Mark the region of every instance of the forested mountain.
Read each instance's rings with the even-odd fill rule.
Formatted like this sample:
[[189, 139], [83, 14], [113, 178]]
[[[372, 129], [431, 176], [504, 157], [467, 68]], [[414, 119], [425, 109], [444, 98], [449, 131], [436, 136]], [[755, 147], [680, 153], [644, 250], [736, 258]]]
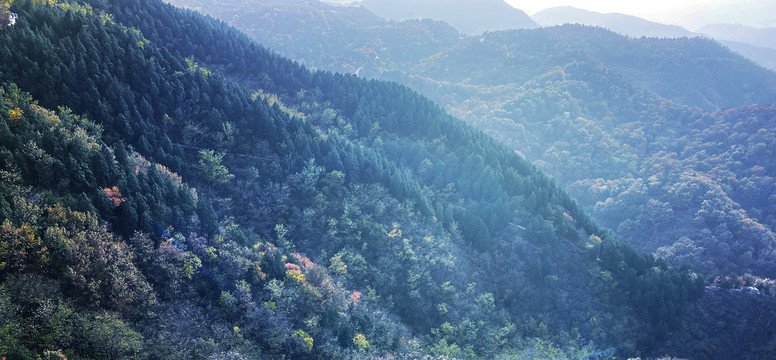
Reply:
[[[577, 64], [608, 72], [637, 88], [657, 94], [671, 101], [711, 111], [748, 104], [776, 102], [776, 73], [762, 68], [710, 40], [698, 38], [663, 39], [649, 38], [630, 39], [603, 29], [576, 25], [567, 25], [558, 27], [490, 33], [480, 37], [467, 38], [456, 46], [422, 61], [414, 70], [422, 76], [455, 84], [494, 86], [512, 84], [523, 85], [561, 67]], [[594, 91], [600, 89], [597, 84], [593, 84]]]
[[698, 36], [694, 33], [677, 25], [672, 25], [662, 24], [650, 21], [634, 16], [617, 13], [601, 13], [577, 8], [570, 6], [562, 6], [549, 8], [532, 15], [532, 19], [542, 26], [553, 26], [567, 24], [579, 24], [603, 27], [623, 35], [634, 37], [657, 37], [661, 38], [678, 37], [685, 37]]
[[474, 35], [489, 31], [510, 29], [531, 28], [537, 27], [536, 23], [526, 14], [521, 10], [514, 8], [503, 0], [449, 0], [442, 2], [435, 0], [363, 0], [357, 3], [378, 15], [390, 19], [398, 20], [419, 19], [430, 19], [444, 21], [462, 32]]
[[[687, 262], [707, 277], [751, 273], [761, 277], [773, 277], [774, 220], [770, 215], [773, 204], [763, 202], [772, 194], [772, 176], [752, 176], [751, 167], [756, 165], [770, 170], [767, 154], [773, 146], [767, 139], [774, 120], [768, 106], [747, 106], [737, 110], [717, 112], [723, 108], [776, 103], [776, 74], [755, 65], [710, 40], [697, 38], [664, 39], [623, 37], [603, 29], [576, 25], [489, 33], [474, 37], [456, 36], [439, 23], [410, 22], [354, 28], [346, 32], [332, 32], [336, 18], [327, 17], [328, 21], [310, 21], [313, 30], [300, 35], [300, 43], [332, 45], [296, 48], [260, 36], [261, 21], [253, 24], [254, 29], [243, 28], [249, 35], [286, 54], [305, 53], [304, 63], [327, 69], [359, 69], [359, 75], [398, 80], [427, 95], [456, 115], [520, 152], [569, 190], [601, 223], [641, 250], [664, 256], [677, 266]], [[234, 8], [245, 13], [245, 7], [234, 2], [215, 8], [200, 0], [200, 8], [228, 20]], [[709, 119], [732, 126], [735, 136], [712, 134]], [[303, 14], [325, 5], [311, 1], [302, 10]], [[722, 145], [693, 151], [712, 139]], [[720, 114], [746, 114], [746, 119]], [[744, 201], [760, 197], [762, 202]], [[751, 122], [762, 127], [743, 126]]]
[[[685, 268], [679, 270], [616, 241], [547, 175], [512, 150], [443, 111], [431, 101], [398, 84], [324, 72], [312, 72], [261, 47], [224, 23], [153, 0], [90, 1], [86, 3], [14, 1], [10, 9], [20, 16], [15, 26], [0, 30], [0, 176], [4, 177], [0, 189], [0, 355], [13, 359], [192, 358], [204, 359], [421, 357], [427, 355], [466, 358], [573, 358], [664, 354], [669, 338], [686, 332], [685, 317], [704, 309], [694, 302], [703, 294], [704, 280]], [[735, 346], [754, 347], [751, 338]], [[754, 353], [767, 357], [769, 348]]]
[[578, 24], [602, 27], [623, 35], [634, 37], [643, 37], [674, 38], [700, 36], [707, 36], [718, 41], [725, 46], [760, 65], [770, 69], [776, 69], [776, 46], [773, 41], [776, 36], [771, 29], [755, 29], [740, 25], [712, 24], [699, 29], [697, 33], [692, 32], [679, 26], [662, 24], [653, 22], [633, 16], [615, 13], [606, 14], [584, 10], [568, 6], [545, 9], [533, 15], [533, 19], [543, 26], [553, 26], [567, 24]]
[[[433, 22], [413, 21], [383, 25], [355, 21], [356, 11], [350, 12], [351, 18], [342, 25], [341, 14], [347, 7], [328, 5], [313, 0], [286, 6], [274, 0], [262, 1], [260, 6], [233, 0], [174, 0], [168, 2], [181, 6], [200, 10], [229, 22], [260, 42], [311, 67], [339, 71], [349, 70], [363, 76], [400, 81], [419, 89], [413, 82], [433, 82], [437, 85], [468, 86], [468, 89], [444, 90], [446, 94], [458, 97], [459, 101], [443, 100], [428, 92], [423, 92], [445, 106], [457, 107], [464, 98], [476, 91], [470, 85], [493, 87], [524, 84], [558, 68], [576, 62], [597, 64], [643, 90], [655, 93], [668, 100], [710, 111], [750, 104], [776, 102], [776, 74], [760, 67], [710, 40], [698, 38], [658, 39], [650, 38], [629, 39], [600, 28], [572, 25], [529, 30], [504, 31], [477, 36], [454, 36], [449, 27]], [[274, 19], [249, 22], [251, 17]], [[287, 43], [281, 34], [296, 40]], [[265, 22], [273, 29], [272, 33], [265, 29]], [[297, 25], [306, 25], [306, 33]], [[249, 12], [253, 16], [241, 17]]]
[[738, 24], [711, 24], [696, 30], [700, 33], [717, 40], [732, 49], [768, 68], [776, 70], [776, 37], [776, 28], [754, 28]]
[[[393, 63], [397, 60], [413, 59], [417, 61], [443, 50], [455, 43], [462, 35], [455, 29], [444, 23], [428, 20], [393, 22], [380, 18], [361, 7], [335, 6], [322, 3], [297, 0], [284, 1], [274, 0], [247, 2], [229, 0], [216, 2], [207, 0], [184, 0], [174, 4], [201, 11], [215, 12], [223, 17], [229, 17], [231, 24], [249, 32], [264, 43], [307, 66], [315, 68], [323, 68], [338, 72], [377, 76], [383, 72], [401, 67], [405, 63]], [[320, 32], [320, 36], [311, 36], [310, 32]], [[356, 36], [358, 41], [351, 41]]]

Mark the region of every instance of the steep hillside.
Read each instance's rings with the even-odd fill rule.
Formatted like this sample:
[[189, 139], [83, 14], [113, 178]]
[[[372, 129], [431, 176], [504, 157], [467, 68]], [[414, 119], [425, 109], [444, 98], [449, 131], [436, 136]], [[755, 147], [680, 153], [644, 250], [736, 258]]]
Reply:
[[[738, 289], [710, 287], [694, 307], [687, 311], [684, 322], [689, 325], [684, 332], [674, 334], [673, 338], [659, 346], [658, 353], [669, 353], [681, 358], [694, 359], [767, 359], [776, 357], [776, 341], [771, 330], [760, 329], [752, 324], [776, 322], [776, 300], [772, 297], [746, 293]], [[700, 338], [705, 340], [702, 342], [695, 342]], [[750, 309], [743, 312], [739, 309]], [[753, 349], [752, 344], [758, 344]]]
[[[748, 256], [746, 248], [772, 248], [771, 221], [755, 213], [763, 206], [752, 208], [736, 200], [750, 195], [738, 191], [744, 187], [727, 188], [704, 168], [693, 167], [690, 157], [672, 172], [660, 172], [654, 163], [673, 160], [672, 153], [682, 153], [680, 145], [704, 129], [694, 126], [704, 111], [756, 103], [775, 103], [776, 74], [757, 66], [708, 39], [629, 39], [602, 29], [571, 25], [541, 29], [491, 33], [482, 36], [458, 38], [417, 23], [398, 23], [395, 28], [377, 27], [335, 35], [349, 44], [348, 48], [366, 50], [376, 62], [365, 62], [342, 48], [333, 47], [311, 52], [320, 55], [317, 60], [304, 59], [326, 69], [343, 69], [342, 65], [325, 65], [340, 52], [361, 75], [398, 80], [442, 104], [449, 113], [456, 115], [522, 154], [556, 179], [604, 224], [636, 247], [668, 256], [691, 239], [709, 239], [719, 224], [693, 220], [708, 198], [728, 205], [725, 225], [738, 235], [743, 223], [756, 231], [728, 245], [742, 251], [733, 262], [725, 251], [709, 250], [684, 257], [670, 256], [677, 266], [687, 261], [710, 277], [732, 272], [739, 274], [755, 271], [771, 277], [773, 269], [766, 265], [770, 256]], [[675, 192], [687, 182], [704, 191], [704, 197]], [[328, 36], [319, 36], [320, 30], [308, 32], [310, 42], [326, 43]], [[398, 47], [419, 54], [437, 53], [424, 58], [401, 56]], [[220, 7], [217, 14], [229, 19], [229, 7]], [[737, 179], [749, 178], [748, 170], [731, 175]], [[663, 216], [667, 208], [682, 216]], [[312, 1], [307, 3], [308, 12], [320, 5]], [[403, 25], [416, 32], [394, 31]], [[265, 41], [253, 31], [245, 30], [260, 41]], [[705, 157], [723, 156], [707, 151]], [[735, 139], [756, 135], [750, 132]], [[364, 42], [365, 33], [373, 37]], [[731, 140], [725, 144], [738, 145]]]
[[615, 13], [601, 13], [577, 8], [569, 6], [562, 6], [545, 9], [533, 15], [532, 19], [543, 26], [554, 26], [566, 24], [580, 24], [592, 26], [597, 26], [609, 29], [617, 33], [633, 37], [655, 37], [664, 38], [689, 37], [698, 35], [679, 26], [662, 24], [650, 21], [630, 15]]
[[434, 0], [364, 0], [358, 3], [376, 14], [383, 17], [396, 20], [419, 19], [427, 18], [446, 22], [462, 32], [474, 35], [489, 31], [510, 29], [533, 28], [538, 26], [529, 16], [522, 11], [513, 7], [502, 0], [449, 0], [442, 2]]
[[668, 333], [682, 328], [682, 313], [702, 292], [704, 281], [685, 269], [671, 270], [665, 263], [614, 241], [551, 179], [513, 151], [445, 113], [427, 99], [400, 85], [308, 70], [267, 51], [225, 24], [151, 0], [92, 1], [88, 4], [15, 1], [10, 8], [20, 16], [16, 26], [0, 31], [0, 80], [4, 82], [0, 107], [0, 140], [2, 243], [0, 250], [0, 313], [6, 321], [0, 329], [0, 355], [23, 359], [64, 355], [70, 358], [334, 358], [447, 356], [471, 358], [522, 357], [585, 357], [608, 348], [622, 356], [649, 354]]
[[768, 202], [773, 190], [772, 177], [768, 173], [772, 167], [769, 160], [774, 145], [771, 141], [773, 111], [771, 107], [746, 107], [704, 117], [691, 124], [692, 131], [678, 140], [664, 143], [665, 150], [656, 153], [646, 160], [635, 176], [622, 178], [616, 181], [594, 180], [577, 182], [571, 186], [572, 192], [587, 199], [579, 199], [584, 203], [596, 203], [594, 210], [598, 219], [624, 237], [678, 264], [687, 262], [705, 274], [723, 274], [751, 272], [773, 278], [776, 274], [772, 265], [776, 243], [773, 231], [773, 204]]

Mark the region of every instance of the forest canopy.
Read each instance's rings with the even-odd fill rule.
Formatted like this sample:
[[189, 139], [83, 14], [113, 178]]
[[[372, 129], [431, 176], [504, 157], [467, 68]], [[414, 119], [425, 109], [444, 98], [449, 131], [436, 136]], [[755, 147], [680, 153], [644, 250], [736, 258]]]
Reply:
[[275, 54], [221, 22], [153, 0], [90, 1], [86, 3], [18, 0], [10, 5], [20, 19], [14, 27], [0, 30], [0, 221], [0, 316], [7, 321], [0, 328], [0, 355], [15, 359], [66, 358], [335, 358], [447, 356], [461, 358], [532, 357], [580, 358], [612, 349], [624, 356], [653, 355], [662, 340], [684, 328], [683, 316], [703, 294], [705, 281], [687, 268], [678, 269], [622, 243], [600, 225], [547, 174], [508, 147], [450, 115], [432, 101], [399, 84], [307, 69]]

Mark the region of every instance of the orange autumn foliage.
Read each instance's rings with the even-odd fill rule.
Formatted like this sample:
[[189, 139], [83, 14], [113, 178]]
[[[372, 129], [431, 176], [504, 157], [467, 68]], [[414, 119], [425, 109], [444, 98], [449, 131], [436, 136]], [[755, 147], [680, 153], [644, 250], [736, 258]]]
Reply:
[[353, 304], [357, 304], [360, 299], [361, 295], [362, 294], [358, 291], [356, 291], [354, 290], [350, 297], [350, 299]]
[[106, 195], [111, 201], [114, 207], [117, 207], [121, 205], [125, 200], [119, 190], [117, 186], [113, 186], [112, 188], [104, 188], [103, 190]]
[[301, 266], [306, 268], [307, 267], [314, 265], [314, 263], [308, 258], [298, 253], [293, 253], [292, 256], [298, 261]]

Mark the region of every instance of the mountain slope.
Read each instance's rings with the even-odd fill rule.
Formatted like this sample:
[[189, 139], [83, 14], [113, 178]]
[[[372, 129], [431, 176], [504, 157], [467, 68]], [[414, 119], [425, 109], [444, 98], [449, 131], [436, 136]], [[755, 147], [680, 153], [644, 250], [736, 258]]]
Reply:
[[532, 16], [533, 20], [543, 26], [553, 26], [567, 24], [579, 24], [603, 27], [621, 34], [632, 37], [658, 37], [662, 38], [679, 37], [688, 37], [698, 35], [679, 26], [662, 24], [639, 18], [634, 16], [616, 13], [600, 13], [577, 8], [570, 6], [563, 6], [545, 9], [537, 13]]
[[421, 19], [425, 18], [444, 21], [464, 33], [475, 35], [483, 32], [508, 29], [533, 28], [538, 25], [524, 12], [511, 6], [502, 0], [473, 1], [469, 0], [449, 0], [442, 2], [431, 0], [402, 0], [396, 1], [374, 0], [365, 0], [359, 3], [376, 14], [383, 17], [396, 20]]
[[[399, 85], [307, 70], [260, 47], [222, 23], [154, 1], [124, 0], [89, 4], [14, 2], [18, 25], [0, 32], [0, 80], [19, 84], [4, 86], [0, 105], [3, 184], [1, 210], [4, 240], [0, 255], [0, 311], [8, 322], [0, 339], [0, 351], [22, 359], [56, 355], [57, 348], [70, 358], [345, 358], [434, 355], [459, 357], [550, 356], [582, 357], [604, 347], [621, 346], [623, 355], [651, 353], [651, 342], [682, 326], [680, 314], [702, 292], [703, 280], [614, 241], [561, 188], [522, 157], [447, 114], [427, 99]], [[45, 109], [67, 105], [57, 113]]]
[[[172, 3], [178, 6], [205, 11], [220, 18], [227, 18], [230, 25], [246, 29], [263, 44], [309, 67], [341, 72], [378, 75], [385, 71], [393, 71], [404, 66], [404, 58], [419, 60], [432, 55], [450, 46], [462, 36], [457, 30], [442, 22], [427, 20], [392, 23], [376, 16], [360, 7], [345, 7], [328, 5], [320, 2], [300, 1], [268, 1], [256, 2], [192, 0], [180, 0]], [[261, 19], [260, 26], [256, 26], [257, 19]]]
[[[579, 200], [581, 205], [622, 238], [643, 250], [667, 256], [677, 266], [687, 261], [709, 277], [758, 271], [758, 276], [772, 276], [771, 255], [759, 250], [773, 248], [772, 220], [757, 213], [770, 213], [769, 206], [740, 201], [761, 190], [749, 182], [751, 171], [735, 166], [737, 160], [720, 147], [696, 153], [689, 150], [707, 125], [695, 126], [706, 112], [753, 103], [774, 103], [774, 73], [757, 66], [708, 39], [629, 39], [599, 28], [571, 25], [540, 29], [493, 33], [458, 39], [442, 28], [435, 30], [426, 23], [398, 23], [396, 28], [367, 29], [319, 36], [327, 26], [307, 33], [311, 43], [327, 43], [329, 35], [369, 54], [376, 60], [368, 63], [337, 46], [307, 53], [305, 48], [291, 50], [321, 56], [304, 58], [322, 68], [343, 69], [328, 65], [331, 58], [346, 59], [361, 75], [398, 80], [434, 99], [448, 110], [519, 152], [555, 178]], [[758, 136], [759, 129], [747, 129], [737, 134], [736, 141], [721, 138], [730, 147], [736, 147], [742, 154], [757, 151], [760, 141], [743, 146], [740, 139]], [[438, 52], [420, 60], [394, 51], [399, 46]], [[710, 217], [702, 202], [718, 203], [724, 216]], [[726, 158], [722, 164], [696, 167], [695, 160]], [[401, 25], [425, 29], [414, 33], [396, 31]], [[228, 20], [230, 7], [219, 7], [216, 12]], [[741, 250], [734, 257], [723, 250], [725, 246]], [[718, 165], [734, 174], [708, 171]], [[311, 1], [301, 12], [316, 8], [319, 4]], [[763, 120], [771, 118], [767, 112], [752, 116]], [[716, 235], [722, 223], [729, 231]], [[267, 42], [285, 52], [283, 44]], [[708, 250], [699, 250], [708, 238]], [[768, 189], [769, 180], [765, 178], [762, 189]], [[371, 36], [366, 43], [361, 36]]]
[[[463, 80], [464, 69], [475, 72], [470, 78], [477, 84], [492, 86], [503, 82], [520, 84], [557, 66], [562, 66], [575, 61], [589, 61], [598, 62], [638, 86], [675, 102], [710, 110], [755, 103], [771, 103], [776, 101], [776, 73], [760, 68], [712, 41], [698, 38], [686, 39], [628, 39], [604, 30], [576, 25], [495, 33], [478, 38], [471, 38], [461, 44], [423, 62], [418, 70], [421, 75], [455, 83]], [[723, 67], [727, 70], [724, 74], [716, 71]], [[438, 69], [447, 69], [448, 73], [439, 73]]]
[[[316, 68], [338, 71], [358, 72], [363, 76], [387, 79], [408, 83], [412, 81], [438, 81], [456, 84], [468, 79], [475, 85], [522, 84], [558, 66], [563, 66], [573, 61], [597, 61], [639, 87], [673, 101], [711, 111], [755, 103], [776, 103], [776, 74], [758, 67], [718, 44], [704, 39], [628, 39], [601, 29], [571, 25], [541, 29], [496, 33], [479, 37], [456, 37], [447, 27], [428, 22], [408, 22], [385, 26], [354, 27], [344, 32], [335, 17], [327, 16], [325, 21], [309, 19], [313, 30], [300, 33], [298, 27], [284, 31], [299, 39], [294, 46], [262, 30], [264, 22], [232, 23], [257, 40]], [[253, 11], [257, 14], [276, 14], [265, 7], [249, 10], [252, 6], [236, 1], [226, 0], [217, 2], [198, 0], [195, 7], [231, 22], [235, 16]], [[286, 7], [276, 3], [272, 8], [285, 9], [278, 13], [277, 23], [295, 23], [297, 15], [336, 11], [332, 6], [309, 0], [305, 4]], [[180, 5], [191, 5], [193, 0], [177, 0], [171, 2]], [[424, 73], [425, 67], [441, 71]], [[290, 19], [285, 20], [284, 11]], [[449, 59], [449, 64], [440, 60]]]

